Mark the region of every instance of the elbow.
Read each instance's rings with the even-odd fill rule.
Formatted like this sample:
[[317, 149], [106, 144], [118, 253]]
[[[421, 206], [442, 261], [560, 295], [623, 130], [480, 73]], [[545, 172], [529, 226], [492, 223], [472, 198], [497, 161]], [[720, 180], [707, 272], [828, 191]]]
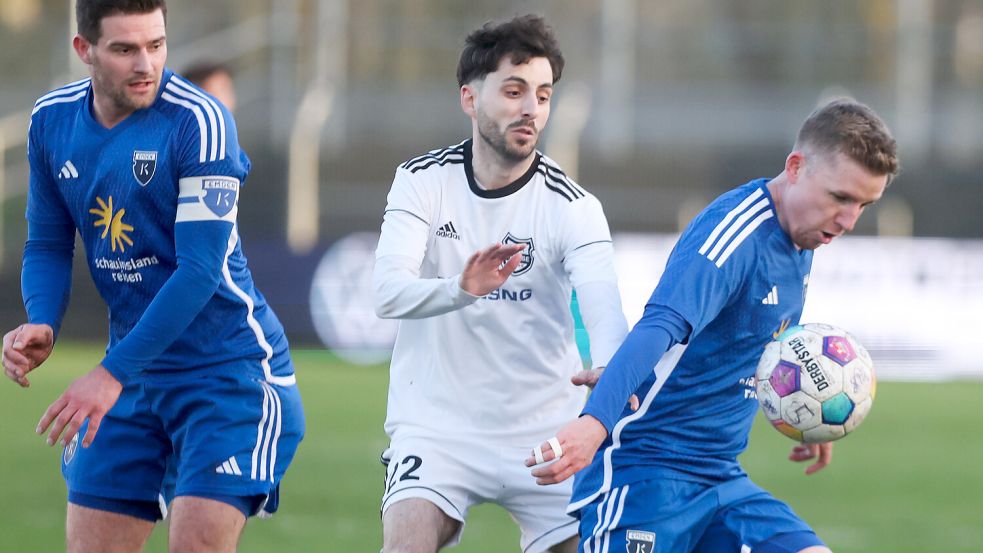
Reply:
[[377, 317], [381, 319], [394, 319], [399, 317], [394, 300], [396, 298], [389, 297], [385, 297], [378, 290], [375, 295], [374, 310]]
[[176, 273], [179, 273], [190, 282], [194, 282], [204, 290], [208, 290], [213, 293], [217, 290], [224, 279], [224, 272], [222, 266], [210, 267], [203, 264], [190, 262], [179, 259], [178, 265]]

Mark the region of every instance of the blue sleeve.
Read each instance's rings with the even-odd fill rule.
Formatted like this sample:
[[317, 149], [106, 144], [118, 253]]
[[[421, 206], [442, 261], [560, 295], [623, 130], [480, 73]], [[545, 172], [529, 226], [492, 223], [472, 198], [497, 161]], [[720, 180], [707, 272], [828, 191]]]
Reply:
[[51, 180], [46, 161], [41, 133], [43, 127], [40, 121], [32, 121], [28, 139], [28, 155], [30, 174], [26, 216], [28, 224], [28, 235], [24, 249], [21, 284], [22, 295], [29, 322], [35, 324], [49, 324], [57, 337], [70, 296], [72, 264], [74, 249], [75, 226], [56, 187]]
[[611, 432], [630, 396], [649, 375], [662, 357], [672, 346], [700, 333], [730, 301], [736, 291], [740, 289], [744, 273], [753, 261], [753, 249], [744, 248], [725, 262], [716, 263], [705, 246], [708, 236], [717, 224], [716, 213], [708, 208], [695, 219], [682, 235], [670, 256], [665, 270], [646, 307], [645, 313], [612, 359], [591, 395], [583, 412], [596, 418]]
[[217, 290], [220, 282], [230, 235], [234, 230], [232, 224], [219, 221], [179, 223], [175, 225], [175, 242], [177, 261], [177, 268], [157, 294], [133, 329], [103, 358], [102, 365], [122, 383], [126, 383], [132, 375], [144, 369], [180, 336], [204, 307]]
[[611, 432], [631, 395], [650, 374], [664, 353], [675, 344], [684, 342], [690, 334], [690, 326], [682, 316], [670, 308], [649, 302], [642, 317], [612, 358], [590, 396], [582, 414], [595, 417]]
[[[179, 171], [177, 216], [174, 225], [174, 234], [177, 268], [164, 284], [132, 330], [103, 359], [102, 365], [124, 384], [134, 374], [144, 369], [178, 339], [213, 296], [221, 283], [227, 255], [237, 239], [235, 226], [239, 189], [248, 169], [248, 159], [239, 149], [233, 120], [225, 108], [214, 104], [225, 126], [202, 127], [194, 121], [189, 121], [182, 130], [182, 139], [178, 143], [181, 165]], [[200, 138], [202, 130], [210, 136], [206, 146], [213, 139], [227, 145], [223, 155], [207, 151]]]
[[70, 297], [72, 265], [75, 229], [73, 225], [53, 225], [38, 223], [28, 223], [28, 238], [24, 248], [21, 285], [23, 299], [29, 322], [33, 324], [46, 324], [51, 326], [56, 338]]

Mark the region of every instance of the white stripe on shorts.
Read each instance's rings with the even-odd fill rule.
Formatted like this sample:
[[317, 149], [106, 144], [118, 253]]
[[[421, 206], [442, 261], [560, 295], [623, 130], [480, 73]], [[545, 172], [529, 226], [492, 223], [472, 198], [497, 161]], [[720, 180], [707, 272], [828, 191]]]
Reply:
[[608, 553], [610, 544], [610, 535], [611, 529], [617, 527], [623, 512], [625, 499], [630, 486], [626, 486], [613, 489], [604, 500], [599, 503], [597, 510], [597, 522], [590, 536], [585, 540], [583, 549], [584, 553]]
[[270, 417], [270, 409], [272, 401], [269, 392], [265, 386], [263, 388], [264, 397], [263, 402], [263, 410], [262, 417], [257, 427], [257, 435], [256, 444], [252, 453], [251, 462], [251, 479], [255, 480], [258, 479], [258, 473], [260, 453], [264, 434], [264, 429]]

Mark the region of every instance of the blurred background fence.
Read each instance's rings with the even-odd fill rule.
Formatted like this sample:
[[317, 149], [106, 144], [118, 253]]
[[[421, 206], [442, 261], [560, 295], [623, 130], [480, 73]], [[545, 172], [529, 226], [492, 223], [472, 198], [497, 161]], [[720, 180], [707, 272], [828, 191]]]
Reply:
[[[293, 343], [315, 345], [326, 331], [315, 328], [311, 310], [339, 308], [342, 322], [356, 312], [368, 317], [365, 275], [371, 268], [372, 235], [351, 233], [377, 232], [394, 168], [406, 158], [459, 141], [470, 133], [470, 122], [459, 110], [455, 70], [465, 34], [483, 22], [528, 12], [543, 13], [555, 27], [567, 61], [542, 148], [602, 200], [614, 232], [674, 233], [716, 194], [753, 178], [778, 174], [801, 120], [819, 101], [847, 93], [873, 106], [888, 121], [900, 142], [904, 173], [858, 226], [857, 234], [943, 238], [948, 244], [983, 238], [983, 6], [978, 0], [828, 0], [820, 2], [769, 0], [467, 0], [169, 0], [169, 66], [176, 70], [201, 59], [227, 63], [235, 72], [239, 101], [236, 116], [242, 142], [255, 166], [241, 200], [240, 223], [246, 251], [258, 283], [283, 320]], [[87, 74], [69, 46], [74, 31], [73, 2], [66, 0], [0, 0], [0, 74], [4, 75], [0, 100], [0, 285], [0, 313], [5, 329], [22, 321], [18, 275], [25, 228], [23, 217], [28, 176], [24, 140], [32, 102], [46, 90]], [[76, 338], [105, 339], [105, 310], [80, 265], [65, 332]], [[966, 272], [964, 293], [983, 297], [983, 275]], [[333, 254], [334, 264], [321, 262], [328, 248], [340, 243], [349, 255]], [[366, 322], [362, 338], [390, 331]], [[326, 288], [311, 284], [316, 272], [329, 279]], [[978, 256], [979, 246], [954, 250]]]

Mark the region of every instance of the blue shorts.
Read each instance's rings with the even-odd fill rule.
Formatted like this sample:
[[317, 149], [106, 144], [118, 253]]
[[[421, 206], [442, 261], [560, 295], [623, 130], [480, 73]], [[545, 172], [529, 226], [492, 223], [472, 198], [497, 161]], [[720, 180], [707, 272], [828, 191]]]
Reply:
[[776, 499], [745, 476], [714, 486], [684, 481], [661, 479], [644, 481], [625, 485], [601, 496], [580, 511], [580, 551], [595, 553], [619, 552], [642, 553], [705, 553], [753, 551], [755, 546], [782, 535], [785, 542], [796, 544], [793, 552], [812, 545], [824, 545], [809, 527], [783, 502]]
[[[277, 506], [278, 486], [305, 432], [303, 406], [296, 386], [279, 386], [257, 379], [248, 371], [231, 364], [227, 373], [195, 376], [189, 374], [156, 376], [125, 386], [116, 404], [104, 418], [94, 442], [87, 448], [78, 447], [79, 437], [85, 434], [87, 422], [63, 452], [62, 469], [69, 491], [69, 502], [148, 519], [164, 517], [167, 503], [175, 496], [197, 496], [225, 501], [242, 510], [274, 512]], [[149, 506], [160, 505], [160, 517], [147, 516]]]

